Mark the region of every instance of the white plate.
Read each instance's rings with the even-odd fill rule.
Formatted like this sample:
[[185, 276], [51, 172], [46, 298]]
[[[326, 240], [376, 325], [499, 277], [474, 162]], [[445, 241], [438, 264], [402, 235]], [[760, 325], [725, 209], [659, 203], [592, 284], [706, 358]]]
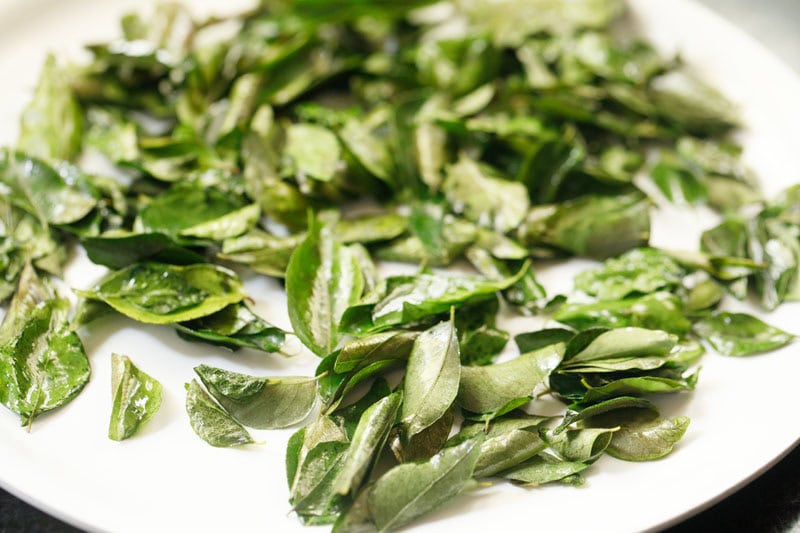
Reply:
[[[182, 342], [169, 328], [144, 326], [122, 319], [106, 322], [83, 336], [93, 364], [94, 377], [83, 393], [68, 406], [36, 421], [30, 434], [20, 428], [14, 414], [0, 408], [0, 486], [60, 518], [87, 529], [117, 531], [304, 531], [288, 510], [283, 455], [290, 431], [256, 433], [267, 443], [245, 449], [221, 450], [208, 446], [191, 432], [183, 407], [183, 384], [193, 377], [192, 368], [200, 362], [255, 374], [310, 374], [318, 360], [307, 354], [290, 360], [250, 353], [229, 355], [210, 347]], [[674, 396], [660, 403], [666, 414], [686, 414], [693, 420], [687, 435], [671, 456], [661, 461], [633, 465], [605, 457], [592, 468], [585, 489], [558, 486], [524, 489], [502, 484], [465, 495], [419, 523], [417, 530], [489, 530], [501, 524], [507, 529], [629, 531], [660, 527], [713, 502], [765, 469], [796, 444], [800, 431], [800, 420], [792, 411], [797, 406], [796, 377], [800, 371], [797, 345], [775, 353], [743, 360], [706, 355], [698, 389], [694, 393]], [[769, 194], [800, 180], [800, 79], [759, 45], [703, 7], [686, 0], [630, 0], [633, 15], [644, 33], [664, 52], [677, 51], [705, 78], [741, 105], [748, 129], [742, 136], [748, 162], [760, 173]], [[18, 0], [4, 1], [0, 23], [0, 146], [14, 143], [19, 112], [28, 99], [46, 50], [74, 56], [80, 43], [116, 36], [119, 13], [144, 4], [135, 0]], [[110, 406], [110, 352], [128, 353], [137, 365], [163, 382], [165, 393], [162, 409], [141, 433], [124, 443], [111, 442], [106, 435]], [[655, 241], [695, 249], [701, 218], [678, 210], [656, 220]], [[284, 299], [276, 283], [262, 278], [247, 283], [259, 313], [288, 328]], [[80, 255], [69, 268], [68, 279], [74, 286], [84, 286], [102, 272]], [[795, 303], [768, 317], [773, 324], [800, 334], [793, 316], [800, 309]], [[544, 276], [549, 283], [568, 287], [569, 279], [547, 271]], [[225, 10], [241, 2], [225, 2]]]

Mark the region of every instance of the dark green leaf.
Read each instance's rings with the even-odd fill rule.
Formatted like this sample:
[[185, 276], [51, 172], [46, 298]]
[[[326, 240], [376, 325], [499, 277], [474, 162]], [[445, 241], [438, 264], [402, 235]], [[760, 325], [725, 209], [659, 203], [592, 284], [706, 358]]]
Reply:
[[285, 340], [285, 332], [256, 315], [244, 304], [240, 302], [229, 306], [213, 314], [187, 322], [180, 323], [175, 325], [178, 334], [186, 340], [204, 342], [225, 347], [234, 350], [244, 347], [271, 353], [280, 352]]
[[674, 334], [683, 335], [690, 330], [691, 324], [685, 316], [681, 300], [676, 296], [667, 292], [659, 292], [645, 296], [615, 301], [606, 301], [588, 304], [567, 304], [563, 306], [553, 315], [553, 319], [579, 330], [590, 328], [603, 327], [611, 328], [632, 327], [663, 330]]
[[0, 183], [8, 188], [8, 200], [14, 205], [37, 217], [44, 227], [50, 224], [71, 224], [84, 218], [95, 207], [97, 200], [90, 194], [68, 184], [56, 170], [40, 160], [26, 155], [5, 150], [0, 150]]

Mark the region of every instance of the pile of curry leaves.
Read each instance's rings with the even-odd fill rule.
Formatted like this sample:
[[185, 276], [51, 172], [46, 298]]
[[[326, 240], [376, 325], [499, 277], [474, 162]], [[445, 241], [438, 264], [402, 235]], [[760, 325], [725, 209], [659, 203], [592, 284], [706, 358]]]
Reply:
[[[253, 313], [237, 271], [249, 270], [284, 280], [293, 332], [321, 360], [315, 377], [254, 377], [202, 365], [187, 388], [186, 409], [195, 432], [215, 447], [253, 443], [249, 430], [305, 425], [290, 438], [286, 459], [290, 504], [304, 524], [334, 524], [335, 531], [399, 528], [485, 478], [504, 478], [519, 484], [582, 483], [582, 473], [604, 453], [632, 462], [668, 455], [689, 426], [687, 417], [662, 418], [650, 395], [693, 390], [705, 345], [731, 357], [771, 351], [794, 338], [750, 315], [719, 310], [724, 298], [756, 296], [767, 311], [800, 295], [800, 188], [792, 188], [770, 203], [763, 200], [730, 135], [739, 126], [735, 108], [676, 59], [665, 60], [626, 28], [621, 0], [392, 1], [267, 0], [251, 12], [196, 22], [177, 4], [160, 5], [151, 21], [133, 14], [123, 19], [121, 39], [87, 47], [94, 59], [87, 65], [64, 67], [48, 58], [32, 101], [23, 113], [18, 147], [0, 151], [0, 299], [11, 301], [0, 331], [0, 401], [27, 423], [74, 398], [89, 380], [90, 367], [77, 331], [102, 315], [119, 313], [142, 323], [171, 325], [185, 340], [280, 353], [287, 333]], [[114, 355], [110, 438], [126, 439], [159, 408], [162, 388], [125, 357]], [[648, 248], [651, 208], [662, 202], [711, 205], [722, 213], [721, 224], [703, 234], [700, 252]], [[76, 289], [81, 301], [70, 322], [70, 303], [53, 288], [74, 242], [110, 273], [93, 287]], [[607, 261], [575, 278], [575, 295], [548, 295], [535, 277], [536, 264], [581, 256]], [[511, 337], [503, 328], [503, 313], [549, 317], [550, 327]], [[563, 417], [533, 415], [540, 395], [551, 395], [567, 404]], [[419, 264], [415, 275], [383, 276], [374, 260]], [[431, 269], [455, 264], [474, 266], [474, 274]], [[89, 163], [103, 156], [106, 170]]]

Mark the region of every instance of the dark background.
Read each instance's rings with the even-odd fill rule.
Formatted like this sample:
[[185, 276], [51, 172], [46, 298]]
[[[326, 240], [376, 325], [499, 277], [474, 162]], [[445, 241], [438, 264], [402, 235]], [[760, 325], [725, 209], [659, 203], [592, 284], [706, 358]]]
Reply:
[[[697, 531], [736, 531], [781, 533], [800, 530], [800, 448], [797, 448], [777, 464], [739, 491], [706, 510], [669, 529], [669, 533], [685, 533]], [[796, 70], [800, 69], [800, 0], [699, 0], [736, 24], [759, 40]], [[36, 532], [59, 533], [80, 531], [30, 506], [4, 491], [0, 490], [0, 533]]]

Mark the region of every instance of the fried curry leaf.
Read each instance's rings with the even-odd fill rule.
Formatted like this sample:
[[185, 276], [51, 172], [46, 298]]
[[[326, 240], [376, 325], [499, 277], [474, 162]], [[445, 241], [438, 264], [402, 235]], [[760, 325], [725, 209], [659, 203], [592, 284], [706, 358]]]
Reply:
[[718, 352], [723, 355], [737, 357], [772, 351], [788, 344], [794, 340], [795, 336], [765, 323], [752, 315], [740, 313], [721, 312], [701, 320], [694, 325], [694, 332], [709, 343]]
[[186, 410], [189, 416], [191, 426], [197, 435], [209, 444], [215, 447], [231, 447], [254, 443], [253, 439], [244, 427], [233, 419], [229, 414], [220, 408], [195, 379], [187, 385]]
[[285, 332], [253, 313], [245, 304], [241, 302], [237, 304], [232, 304], [213, 314], [186, 322], [178, 323], [175, 327], [179, 335], [186, 340], [203, 342], [228, 348], [235, 351], [241, 348], [249, 348], [271, 353], [279, 352], [285, 341]]
[[403, 388], [404, 398], [401, 413], [401, 420], [408, 438], [415, 435], [431, 425], [441, 418], [454, 402], [459, 389], [459, 381], [461, 372], [459, 347], [453, 320], [436, 325], [419, 335], [415, 341], [409, 359]]
[[256, 377], [203, 365], [199, 365], [195, 371], [211, 394], [230, 415], [243, 425], [258, 429], [272, 429], [288, 427], [305, 419], [314, 407], [316, 391], [316, 382], [313, 378], [286, 376], [271, 378]]
[[110, 439], [120, 441], [130, 437], [137, 432], [141, 425], [148, 421], [158, 410], [161, 404], [162, 396], [162, 388], [160, 383], [136, 367], [127, 356], [114, 353], [112, 357], [112, 411], [108, 433]]
[[339, 323], [346, 309], [356, 303], [362, 294], [364, 281], [357, 259], [350, 249], [336, 240], [327, 226], [313, 219], [307, 238], [293, 251], [287, 270], [286, 282], [289, 316], [295, 332], [303, 343], [315, 354], [323, 356], [333, 351], [338, 344], [340, 336]]
[[504, 363], [475, 367], [465, 366], [461, 368], [461, 378], [457, 400], [458, 404], [468, 411], [482, 414], [502, 412], [507, 405], [515, 400], [531, 397], [535, 387], [543, 382], [552, 370], [559, 365], [565, 349], [564, 344], [555, 344], [540, 350], [523, 354], [516, 358]]
[[229, 270], [209, 264], [200, 264], [181, 267], [157, 263], [138, 263], [110, 274], [92, 289], [78, 292], [84, 298], [102, 301], [121, 313], [140, 322], [156, 324], [167, 324], [189, 321], [210, 315], [244, 299], [243, 288], [238, 278]]
[[436, 508], [458, 495], [472, 477], [478, 459], [480, 455], [482, 437], [478, 436], [452, 447], [446, 448], [426, 462], [418, 463], [406, 463], [394, 467], [376, 481], [369, 494], [368, 502], [371, 517], [379, 530], [395, 529]]
[[23, 112], [20, 125], [18, 148], [22, 151], [36, 157], [50, 161], [61, 160], [72, 160], [80, 150], [84, 119], [80, 106], [70, 86], [66, 71], [58, 66], [54, 56], [49, 54], [42, 68], [33, 98]]
[[29, 263], [22, 272], [17, 290], [0, 327], [0, 403], [19, 415], [23, 426], [28, 426], [41, 414], [66, 404], [77, 396], [88, 382], [90, 375], [90, 365], [81, 341], [75, 332], [70, 330], [67, 321], [69, 310], [69, 300], [57, 297], [46, 281], [39, 278]]

